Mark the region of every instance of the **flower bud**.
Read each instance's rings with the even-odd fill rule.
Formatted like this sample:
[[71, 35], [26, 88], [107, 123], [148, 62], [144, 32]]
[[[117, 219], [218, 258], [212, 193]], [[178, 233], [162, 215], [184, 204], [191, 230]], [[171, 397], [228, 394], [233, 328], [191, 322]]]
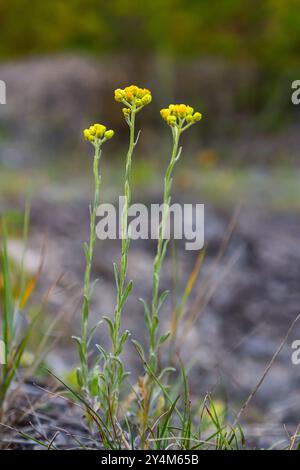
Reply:
[[118, 102], [121, 102], [123, 100], [124, 96], [124, 91], [121, 89], [116, 89], [114, 93], [115, 100]]
[[202, 118], [202, 114], [198, 112], [196, 112], [193, 116], [194, 121], [197, 122], [201, 120]]
[[137, 92], [136, 93], [136, 97], [140, 99], [144, 98], [142, 97], [145, 96], [146, 92], [145, 89], [138, 88]]
[[111, 139], [114, 135], [114, 131], [112, 130], [108, 130], [104, 133], [104, 137], [108, 140]]
[[187, 108], [186, 105], [182, 104], [180, 106], [179, 104], [178, 111], [179, 117], [184, 118], [187, 112]]
[[137, 96], [138, 91], [138, 87], [136, 85], [132, 85], [129, 87], [129, 91], [131, 91], [132, 95]]
[[122, 111], [125, 117], [129, 117], [130, 116], [130, 112], [131, 112], [129, 108], [122, 108]]
[[168, 109], [161, 109], [160, 113], [163, 119], [166, 120], [167, 120], [167, 119], [170, 114], [170, 110]]
[[90, 134], [89, 129], [84, 129], [83, 134], [85, 140], [89, 140], [89, 138]]
[[174, 127], [176, 123], [176, 117], [174, 116], [168, 116], [167, 118], [167, 122], [170, 126]]
[[102, 138], [106, 130], [106, 127], [103, 125], [99, 124], [95, 124], [94, 126], [96, 130], [96, 137], [100, 139]]
[[127, 90], [126, 92], [125, 90], [125, 99], [130, 102], [131, 100], [132, 102], [133, 97], [133, 93], [131, 91]]
[[152, 101], [152, 97], [151, 94], [147, 93], [142, 99], [142, 101], [143, 105], [147, 105], [148, 104]]

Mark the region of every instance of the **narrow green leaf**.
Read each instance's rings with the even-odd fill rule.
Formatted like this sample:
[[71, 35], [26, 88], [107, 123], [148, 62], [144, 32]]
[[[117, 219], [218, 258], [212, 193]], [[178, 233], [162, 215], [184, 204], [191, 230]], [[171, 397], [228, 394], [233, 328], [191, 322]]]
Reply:
[[159, 341], [159, 346], [163, 344], [169, 337], [170, 336], [170, 332], [168, 332], [165, 334], [160, 336]]
[[112, 321], [109, 317], [105, 316], [103, 316], [103, 320], [105, 320], [105, 321], [108, 325], [110, 332], [112, 338], [114, 335], [114, 326]]
[[119, 290], [119, 272], [118, 265], [115, 261], [113, 264], [114, 272], [115, 281], [117, 289], [118, 292]]
[[132, 290], [133, 286], [133, 281], [129, 281], [129, 282], [123, 294], [121, 302], [121, 307], [122, 309], [129, 295]]
[[88, 242], [84, 242], [84, 252], [86, 260], [86, 262], [89, 262], [90, 260], [89, 247], [87, 243]]
[[6, 224], [3, 219], [3, 237], [2, 260], [3, 284], [4, 284], [3, 319], [3, 340], [5, 344], [5, 363], [3, 368], [6, 369], [8, 361], [9, 350], [10, 346], [10, 342], [13, 335], [12, 329], [13, 321], [13, 295], [11, 283], [10, 267], [7, 249], [7, 233]]
[[109, 359], [108, 358], [108, 354], [106, 350], [101, 346], [98, 344], [96, 344], [96, 347], [99, 351], [104, 357], [105, 360]]
[[169, 291], [168, 290], [164, 290], [166, 291], [162, 292], [159, 298], [158, 307], [158, 309], [159, 311], [165, 301], [169, 293]]
[[128, 330], [126, 330], [121, 336], [118, 349], [117, 352], [117, 354], [121, 354], [123, 347], [125, 343], [130, 335], [130, 331]]
[[141, 301], [144, 307], [144, 310], [145, 320], [148, 331], [151, 331], [151, 318], [150, 311], [149, 307], [147, 303], [144, 299], [140, 298], [139, 300]]
[[140, 356], [143, 361], [145, 361], [145, 355], [143, 349], [141, 345], [138, 341], [131, 339], [133, 340], [131, 340]]
[[101, 320], [95, 324], [91, 329], [89, 335], [88, 341], [87, 342], [88, 346], [90, 345], [91, 341], [93, 338], [96, 332], [99, 327], [103, 322], [103, 320]]

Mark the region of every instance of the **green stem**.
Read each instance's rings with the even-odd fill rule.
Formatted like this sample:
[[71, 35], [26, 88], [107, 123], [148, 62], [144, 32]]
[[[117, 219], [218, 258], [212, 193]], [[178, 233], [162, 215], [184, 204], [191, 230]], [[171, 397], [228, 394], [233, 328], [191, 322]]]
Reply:
[[165, 174], [164, 183], [163, 209], [162, 216], [162, 220], [159, 229], [159, 234], [157, 248], [157, 252], [153, 266], [153, 283], [152, 298], [151, 321], [149, 335], [149, 355], [150, 353], [149, 361], [154, 371], [156, 370], [157, 332], [159, 324], [158, 310], [159, 304], [159, 292], [161, 268], [165, 257], [169, 239], [164, 240], [164, 236], [166, 228], [166, 223], [168, 218], [171, 199], [172, 177], [174, 167], [177, 161], [179, 142], [181, 130], [177, 128], [173, 128], [173, 148], [171, 158]]
[[130, 243], [130, 238], [128, 235], [128, 212], [131, 201], [131, 193], [130, 182], [131, 176], [132, 156], [135, 145], [135, 110], [132, 110], [131, 117], [129, 122], [130, 132], [130, 140], [126, 160], [125, 180], [124, 184], [125, 202], [122, 215], [122, 238], [121, 257], [121, 261], [117, 299], [117, 304], [115, 310], [113, 344], [113, 349], [114, 355], [117, 355], [119, 344], [119, 337], [120, 323], [122, 311], [122, 303], [128, 263], [128, 254]]
[[97, 209], [99, 205], [100, 197], [100, 189], [101, 177], [99, 174], [99, 165], [101, 154], [101, 148], [99, 144], [95, 148], [95, 152], [93, 165], [94, 185], [94, 200], [90, 215], [90, 236], [89, 243], [86, 247], [85, 251], [86, 263], [84, 278], [84, 299], [82, 312], [82, 316], [81, 359], [81, 367], [83, 386], [86, 391], [88, 384], [88, 350], [87, 346], [88, 340], [88, 326], [89, 320], [90, 298], [91, 293], [90, 290], [90, 281], [92, 264], [96, 235], [96, 219]]
[[128, 261], [128, 255], [130, 243], [130, 235], [128, 235], [128, 212], [131, 201], [131, 193], [130, 182], [131, 176], [132, 156], [136, 142], [135, 141], [135, 111], [133, 108], [130, 119], [128, 122], [130, 130], [130, 139], [126, 159], [125, 181], [124, 183], [125, 203], [123, 208], [121, 224], [122, 239], [121, 246], [121, 258], [120, 267], [117, 271], [116, 285], [117, 289], [117, 301], [114, 314], [113, 327], [111, 331], [112, 347], [112, 352], [113, 358], [110, 358], [106, 365], [106, 376], [108, 379], [107, 398], [106, 402], [110, 401], [110, 412], [105, 414], [111, 422], [111, 417], [115, 417], [118, 407], [118, 399], [120, 386], [123, 379], [120, 363], [116, 361], [121, 352], [120, 343], [120, 329], [121, 319], [124, 303], [124, 297], [126, 290], [125, 286]]

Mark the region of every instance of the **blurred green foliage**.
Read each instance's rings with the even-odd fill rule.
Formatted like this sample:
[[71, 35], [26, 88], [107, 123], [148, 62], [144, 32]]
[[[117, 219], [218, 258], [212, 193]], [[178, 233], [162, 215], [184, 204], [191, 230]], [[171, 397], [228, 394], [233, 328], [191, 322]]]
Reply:
[[42, 53], [73, 50], [86, 51], [99, 54], [109, 53], [154, 54], [167, 54], [188, 57], [210, 55], [235, 58], [245, 60], [252, 60], [272, 68], [299, 65], [300, 29], [299, 0], [142, 0], [73, 0], [66, 2], [59, 0], [9, 0], [0, 0], [0, 26], [1, 30], [0, 57], [9, 58]]

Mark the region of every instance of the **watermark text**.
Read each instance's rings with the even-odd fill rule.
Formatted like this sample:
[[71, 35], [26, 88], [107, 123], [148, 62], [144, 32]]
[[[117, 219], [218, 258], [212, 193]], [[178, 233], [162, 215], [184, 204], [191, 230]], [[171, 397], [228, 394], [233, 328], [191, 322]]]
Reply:
[[204, 245], [204, 204], [182, 204], [175, 203], [171, 205], [161, 204], [151, 204], [150, 208], [143, 204], [139, 203], [132, 204], [128, 209], [128, 232], [124, 231], [124, 224], [122, 221], [124, 217], [125, 197], [120, 195], [119, 200], [119, 205], [116, 209], [112, 203], [100, 204], [97, 210], [97, 215], [100, 219], [96, 227], [96, 233], [98, 238], [102, 240], [109, 239], [123, 239], [129, 237], [133, 240], [144, 239], [158, 239], [161, 230], [164, 239], [168, 239], [185, 240], [185, 246], [186, 250], [200, 250]]

